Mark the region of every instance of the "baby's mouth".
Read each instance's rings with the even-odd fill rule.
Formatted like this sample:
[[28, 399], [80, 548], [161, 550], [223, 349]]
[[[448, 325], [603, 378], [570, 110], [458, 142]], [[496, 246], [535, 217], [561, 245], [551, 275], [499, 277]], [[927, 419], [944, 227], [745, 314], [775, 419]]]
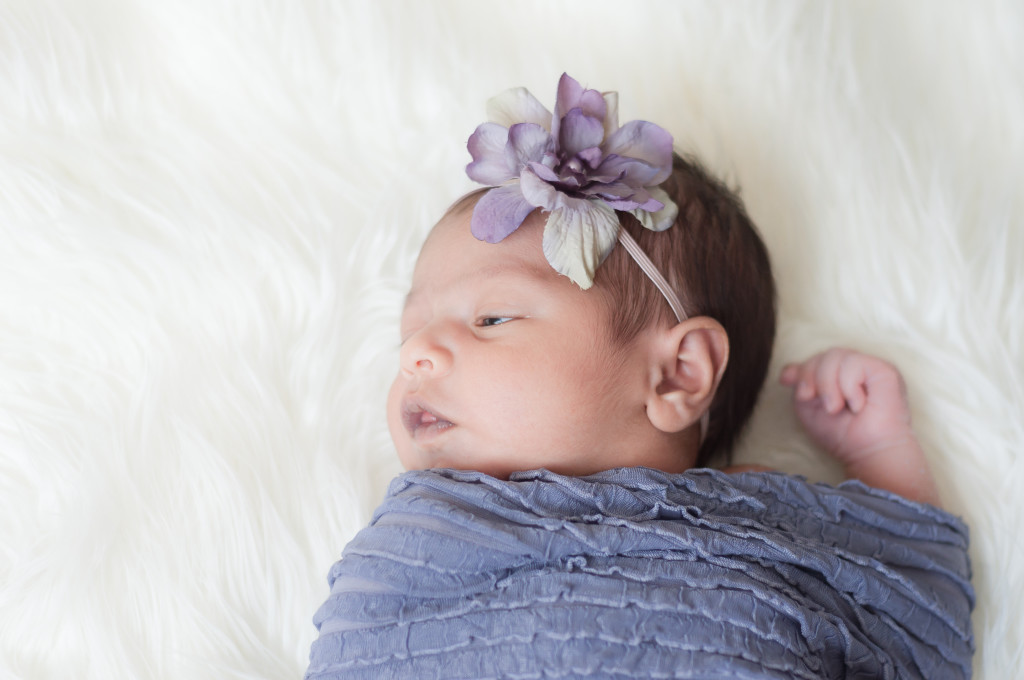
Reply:
[[454, 426], [452, 422], [439, 413], [430, 409], [427, 405], [415, 402], [409, 402], [402, 405], [402, 420], [407, 431], [415, 439], [422, 440], [434, 437]]

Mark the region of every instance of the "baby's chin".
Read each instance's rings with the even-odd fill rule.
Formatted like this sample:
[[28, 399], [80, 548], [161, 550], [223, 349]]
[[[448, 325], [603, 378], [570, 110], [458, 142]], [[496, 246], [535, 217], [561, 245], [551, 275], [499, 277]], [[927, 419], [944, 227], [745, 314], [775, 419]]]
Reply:
[[432, 469], [450, 469], [481, 472], [497, 479], [508, 480], [512, 473], [543, 468], [560, 475], [571, 476], [584, 476], [607, 470], [608, 466], [594, 466], [592, 462], [588, 464], [581, 462], [566, 461], [556, 462], [550, 459], [544, 462], [525, 460], [520, 456], [513, 457], [480, 455], [462, 456], [449, 452], [434, 452], [412, 451], [405, 454], [399, 453], [402, 464], [407, 471]]
[[402, 464], [407, 471], [431, 469], [450, 469], [482, 472], [490, 476], [500, 479], [507, 480], [512, 472], [531, 468], [518, 466], [502, 459], [500, 456], [490, 456], [485, 454], [461, 455], [457, 452], [443, 449], [425, 450], [412, 446], [397, 446], [399, 457]]

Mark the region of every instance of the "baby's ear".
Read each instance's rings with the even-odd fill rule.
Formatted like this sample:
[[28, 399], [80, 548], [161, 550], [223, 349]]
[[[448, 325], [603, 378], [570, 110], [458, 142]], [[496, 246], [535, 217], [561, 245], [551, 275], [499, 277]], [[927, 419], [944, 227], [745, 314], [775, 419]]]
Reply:
[[694, 317], [664, 331], [656, 341], [652, 364], [652, 378], [646, 408], [649, 419], [656, 428], [665, 432], [679, 432], [697, 422], [705, 411], [709, 409], [728, 362], [729, 342], [726, 331], [717, 321], [709, 317]]

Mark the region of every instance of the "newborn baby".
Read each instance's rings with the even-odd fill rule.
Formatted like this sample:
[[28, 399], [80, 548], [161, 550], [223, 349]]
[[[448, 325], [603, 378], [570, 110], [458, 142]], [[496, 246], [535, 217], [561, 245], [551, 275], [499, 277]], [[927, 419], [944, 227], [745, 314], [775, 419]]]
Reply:
[[[697, 316], [676, 324], [659, 315], [628, 341], [615, 338], [610, 297], [599, 295], [601, 289], [585, 291], [547, 265], [541, 248], [544, 215], [537, 211], [498, 247], [473, 238], [469, 226], [472, 203], [464, 202], [440, 221], [423, 246], [402, 317], [400, 368], [388, 400], [389, 427], [400, 458], [407, 469], [446, 468], [477, 470], [505, 479], [512, 471], [543, 468], [566, 475], [583, 475], [622, 466], [645, 466], [678, 473], [696, 466], [701, 416], [709, 410], [728, 364], [731, 336], [711, 317]], [[815, 440], [845, 465], [847, 476], [919, 501], [939, 504], [928, 465], [914, 435], [900, 375], [889, 363], [850, 350], [834, 349], [783, 369], [782, 382], [794, 387], [796, 413]]]
[[666, 131], [640, 120], [618, 127], [617, 100], [562, 77], [553, 115], [523, 89], [512, 90], [490, 102], [491, 120], [470, 137], [470, 177], [491, 187], [462, 197], [439, 221], [422, 247], [402, 316], [400, 367], [388, 399], [388, 426], [406, 473], [394, 481], [383, 504], [330, 572], [331, 596], [319, 612], [307, 678], [662, 677], [967, 677], [973, 649], [969, 616], [973, 602], [964, 523], [939, 509], [936, 488], [911, 424], [901, 376], [888, 362], [849, 350], [834, 348], [781, 371], [800, 420], [819, 445], [842, 462], [850, 481], [833, 488], [764, 469], [708, 470], [711, 459], [726, 458], [749, 417], [767, 372], [775, 330], [774, 288], [767, 252], [737, 197], [693, 162], [676, 155]]

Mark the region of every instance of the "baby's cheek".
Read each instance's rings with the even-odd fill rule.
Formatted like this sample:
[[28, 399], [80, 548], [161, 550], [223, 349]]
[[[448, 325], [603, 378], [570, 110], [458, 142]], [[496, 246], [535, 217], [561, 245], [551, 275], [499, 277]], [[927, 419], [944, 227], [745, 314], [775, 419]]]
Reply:
[[408, 468], [406, 461], [402, 456], [403, 444], [408, 438], [401, 420], [401, 394], [400, 377], [396, 377], [395, 381], [392, 384], [387, 397], [386, 409], [387, 423], [393, 443], [398, 451], [404, 465]]

